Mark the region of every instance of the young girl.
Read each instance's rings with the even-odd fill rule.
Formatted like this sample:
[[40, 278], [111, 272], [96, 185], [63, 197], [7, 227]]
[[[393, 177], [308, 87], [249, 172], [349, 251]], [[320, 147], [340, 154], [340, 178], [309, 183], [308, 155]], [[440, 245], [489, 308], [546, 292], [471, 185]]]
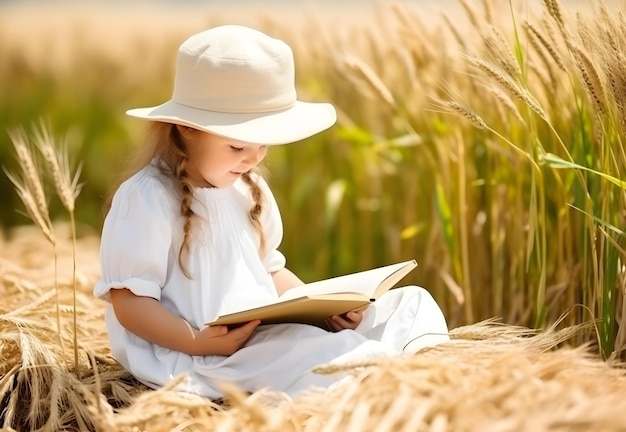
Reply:
[[278, 250], [283, 234], [280, 214], [273, 196], [265, 181], [252, 170], [264, 159], [269, 146], [299, 141], [330, 127], [337, 119], [332, 105], [297, 101], [294, 83], [294, 63], [291, 49], [283, 42], [252, 29], [239, 26], [221, 26], [193, 35], [180, 46], [172, 99], [160, 106], [129, 110], [128, 115], [149, 120], [150, 161], [118, 188], [103, 227], [101, 247], [102, 277], [94, 288], [94, 295], [108, 302], [106, 317], [112, 352], [116, 359], [141, 382], [156, 389], [180, 374], [186, 375], [178, 389], [214, 398], [221, 397], [220, 382], [229, 381], [249, 393], [265, 387], [293, 394], [312, 386], [328, 386], [340, 377], [315, 374], [311, 371], [316, 365], [410, 352], [448, 340], [448, 329], [442, 312], [427, 291], [417, 287], [394, 288], [365, 310], [327, 318], [328, 330], [301, 324], [260, 325], [257, 320], [236, 328], [205, 325], [234, 304], [252, 303], [270, 299], [303, 282], [285, 267], [285, 258]]

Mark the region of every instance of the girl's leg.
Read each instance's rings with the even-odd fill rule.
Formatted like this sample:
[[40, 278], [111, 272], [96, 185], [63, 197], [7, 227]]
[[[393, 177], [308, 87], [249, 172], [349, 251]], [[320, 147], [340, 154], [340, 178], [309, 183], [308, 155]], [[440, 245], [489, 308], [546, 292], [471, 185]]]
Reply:
[[218, 382], [223, 381], [230, 382], [247, 391], [254, 391], [264, 388], [285, 392], [294, 395], [305, 389], [313, 387], [327, 387], [344, 377], [345, 373], [326, 375], [313, 372], [316, 366], [331, 363], [349, 363], [367, 358], [389, 357], [398, 353], [383, 343], [368, 339], [362, 335], [353, 331], [345, 331], [333, 333], [311, 326], [299, 324], [280, 324], [274, 325], [260, 326], [255, 334], [244, 347], [229, 357], [194, 357], [193, 375], [191, 381], [202, 388], [190, 392], [205, 394], [219, 394]]
[[409, 286], [390, 290], [382, 296], [365, 311], [363, 320], [355, 330], [369, 339], [377, 340], [399, 351], [413, 353], [427, 346], [432, 346], [449, 341], [448, 329], [443, 313], [429, 292], [421, 287]]

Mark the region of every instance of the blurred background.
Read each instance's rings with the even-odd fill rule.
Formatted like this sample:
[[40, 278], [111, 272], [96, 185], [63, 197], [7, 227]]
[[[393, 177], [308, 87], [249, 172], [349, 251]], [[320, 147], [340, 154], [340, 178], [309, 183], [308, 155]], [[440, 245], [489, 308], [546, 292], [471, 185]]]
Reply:
[[[16, 164], [9, 133], [22, 127], [29, 135], [44, 123], [59, 142], [66, 141], [74, 164], [82, 163], [83, 188], [75, 208], [80, 235], [98, 235], [104, 216], [103, 204], [121, 179], [125, 165], [141, 144], [143, 123], [125, 116], [125, 109], [159, 104], [170, 98], [177, 46], [192, 33], [220, 24], [247, 24], [289, 42], [295, 52], [299, 98], [333, 102], [340, 118], [334, 128], [302, 143], [272, 149], [264, 165], [282, 212], [286, 231], [282, 249], [292, 270], [308, 281], [414, 258], [421, 264], [404, 282], [426, 286], [444, 308], [451, 327], [497, 316], [508, 323], [540, 327], [562, 321], [571, 324], [597, 319], [599, 331], [588, 337], [607, 356], [623, 347], [622, 318], [624, 279], [624, 187], [626, 160], [623, 149], [626, 72], [626, 34], [620, 2], [533, 0], [507, 2], [483, 0], [343, 1], [83, 1], [0, 1], [0, 165], [14, 171]], [[15, 225], [30, 223], [5, 173], [0, 174], [0, 224], [9, 239]], [[51, 216], [56, 220], [67, 220], [66, 213], [50, 193]]]

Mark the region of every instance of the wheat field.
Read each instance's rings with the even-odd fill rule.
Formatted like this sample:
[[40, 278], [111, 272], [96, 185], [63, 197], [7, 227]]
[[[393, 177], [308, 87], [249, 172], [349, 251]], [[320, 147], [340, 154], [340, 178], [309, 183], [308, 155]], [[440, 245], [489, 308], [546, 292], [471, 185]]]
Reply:
[[[623, 430], [626, 287], [626, 155], [622, 141], [626, 130], [626, 18], [619, 2], [593, 2], [461, 0], [438, 12], [409, 2], [380, 2], [361, 10], [294, 8], [280, 12], [272, 7], [216, 10], [94, 7], [74, 2], [69, 10], [52, 6], [3, 6], [0, 21], [0, 123], [0, 162], [9, 176], [0, 175], [2, 233], [0, 247], [0, 427], [9, 430], [189, 431], [193, 430], [368, 431], [618, 431]], [[308, 281], [415, 257], [419, 270], [406, 281], [427, 287], [444, 309], [454, 340], [410, 358], [347, 366], [354, 378], [329, 391], [313, 391], [294, 400], [268, 390], [248, 396], [226, 386], [226, 400], [210, 401], [162, 390], [148, 391], [118, 366], [109, 353], [102, 306], [90, 294], [99, 273], [98, 236], [103, 204], [119, 170], [141, 138], [140, 125], [122, 116], [127, 107], [155, 104], [169, 98], [173, 55], [180, 41], [197, 30], [226, 22], [252, 25], [283, 38], [294, 48], [299, 96], [307, 100], [332, 100], [340, 114], [336, 127], [302, 144], [275, 149], [267, 158], [268, 177], [283, 213], [286, 233], [282, 248], [292, 269]], [[322, 366], [319, 373], [334, 373]]]

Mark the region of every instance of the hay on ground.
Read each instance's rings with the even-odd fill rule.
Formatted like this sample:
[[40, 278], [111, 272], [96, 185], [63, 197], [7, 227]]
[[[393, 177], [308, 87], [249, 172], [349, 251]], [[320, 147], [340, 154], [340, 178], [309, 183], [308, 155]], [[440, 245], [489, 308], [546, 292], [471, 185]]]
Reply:
[[[425, 350], [409, 358], [380, 360], [344, 366], [352, 376], [329, 390], [313, 390], [294, 399], [277, 392], [261, 391], [249, 396], [226, 386], [227, 401], [211, 401], [204, 398], [176, 393], [166, 389], [153, 391], [138, 383], [111, 358], [108, 348], [102, 303], [92, 298], [91, 289], [98, 275], [97, 238], [89, 237], [80, 240], [77, 308], [80, 369], [74, 371], [70, 269], [70, 247], [60, 246], [59, 273], [62, 307], [60, 336], [56, 326], [56, 310], [50, 252], [38, 234], [25, 230], [8, 240], [0, 240], [0, 369], [0, 426], [3, 430], [194, 431], [206, 430], [329, 431], [616, 431], [626, 429], [624, 392], [626, 376], [621, 365], [604, 362], [585, 347], [570, 347], [567, 343], [574, 334], [592, 330], [590, 325], [538, 332], [490, 320], [452, 330], [453, 340], [449, 343]], [[333, 373], [338, 371], [328, 366], [321, 366], [318, 373]]]

